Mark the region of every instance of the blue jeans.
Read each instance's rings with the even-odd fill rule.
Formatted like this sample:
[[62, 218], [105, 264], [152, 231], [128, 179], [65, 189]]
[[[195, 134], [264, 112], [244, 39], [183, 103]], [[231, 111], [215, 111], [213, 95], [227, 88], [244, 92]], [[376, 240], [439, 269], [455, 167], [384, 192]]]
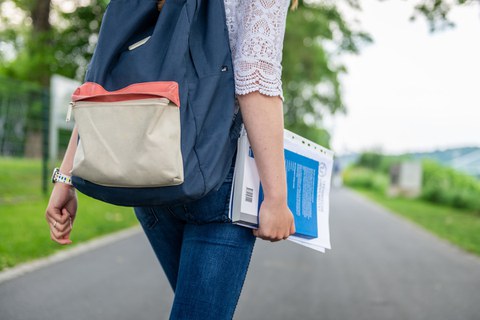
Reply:
[[233, 170], [231, 170], [227, 178], [218, 191], [213, 191], [203, 198], [194, 202], [166, 207], [135, 207], [135, 212], [146, 234], [175, 294], [170, 319], [186, 319], [190, 320], [203, 319], [214, 320], [232, 319], [244, 282], [255, 242], [255, 238], [250, 229], [234, 225], [230, 221], [228, 217], [228, 206], [232, 181]]

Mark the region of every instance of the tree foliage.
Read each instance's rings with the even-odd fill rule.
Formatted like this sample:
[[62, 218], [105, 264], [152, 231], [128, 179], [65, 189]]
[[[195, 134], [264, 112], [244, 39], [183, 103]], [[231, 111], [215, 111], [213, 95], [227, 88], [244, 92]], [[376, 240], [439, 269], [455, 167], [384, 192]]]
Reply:
[[[328, 145], [329, 135], [322, 126], [322, 115], [345, 111], [346, 108], [342, 100], [342, 89], [339, 77], [347, 70], [341, 61], [341, 56], [346, 53], [358, 53], [362, 45], [371, 41], [367, 34], [358, 29], [353, 22], [345, 19], [339, 6], [346, 5], [355, 10], [360, 10], [361, 0], [312, 0], [306, 1], [300, 0], [298, 9], [288, 15], [283, 56], [283, 70], [285, 105], [285, 125], [294, 131], [324, 145]], [[109, 0], [7, 0], [0, 3], [0, 75], [20, 80], [26, 80], [48, 87], [50, 76], [54, 73], [81, 80], [87, 64], [91, 57], [97, 40], [102, 16]], [[448, 14], [453, 2], [457, 5], [465, 5], [479, 2], [480, 0], [418, 0], [415, 10], [416, 15], [424, 15], [434, 27], [441, 21], [448, 24]], [[14, 16], [22, 16], [22, 21], [18, 23], [7, 10], [3, 10], [7, 4], [18, 12]]]
[[[342, 99], [341, 84], [339, 78], [342, 73], [346, 72], [346, 68], [341, 62], [340, 58], [343, 53], [358, 53], [362, 43], [366, 43], [371, 41], [368, 35], [360, 31], [355, 30], [352, 26], [343, 16], [336, 1], [310, 2], [300, 1], [298, 10], [288, 14], [283, 55], [283, 71], [285, 106], [285, 126], [310, 139], [327, 145], [329, 138], [322, 126], [322, 118], [324, 114], [330, 114], [340, 111], [346, 111]], [[356, 2], [350, 2], [351, 7], [357, 8]]]
[[[295, 131], [325, 145], [328, 145], [329, 135], [321, 126], [322, 114], [344, 110], [339, 75], [346, 69], [337, 59], [343, 52], [358, 52], [358, 42], [369, 39], [366, 35], [352, 30], [339, 11], [334, 1], [318, 4], [300, 2], [299, 9], [288, 16], [283, 68], [286, 114], [286, 126]], [[6, 27], [0, 32], [4, 43], [14, 48], [15, 58], [9, 61], [3, 59], [0, 73], [16, 79], [32, 81], [47, 86], [49, 77], [54, 73], [81, 80], [87, 63], [91, 57], [98, 35], [101, 18], [108, 1], [104, 0], [77, 1], [73, 0], [12, 0], [16, 7], [23, 12], [25, 23], [18, 25], [11, 24], [6, 16], [2, 21]]]
[[480, 0], [421, 0], [415, 5], [413, 14], [411, 19], [415, 19], [419, 16], [425, 17], [429, 24], [431, 31], [447, 28], [454, 26], [454, 24], [449, 18], [449, 14], [454, 6], [468, 6], [472, 7], [476, 5], [478, 10], [478, 5], [480, 4]]
[[83, 71], [92, 54], [99, 30], [101, 18], [106, 7], [108, 1], [98, 0], [82, 1], [83, 5], [79, 5], [73, 0], [60, 1], [51, 3], [50, 0], [15, 0], [10, 2], [15, 4], [16, 8], [20, 10], [24, 17], [22, 24], [13, 24], [8, 16], [2, 15], [1, 19], [3, 27], [0, 31], [1, 45], [15, 52], [13, 59], [7, 59], [4, 53], [1, 57], [0, 74], [16, 79], [39, 83], [44, 86], [48, 86], [51, 74], [60, 74], [67, 77], [81, 79]]

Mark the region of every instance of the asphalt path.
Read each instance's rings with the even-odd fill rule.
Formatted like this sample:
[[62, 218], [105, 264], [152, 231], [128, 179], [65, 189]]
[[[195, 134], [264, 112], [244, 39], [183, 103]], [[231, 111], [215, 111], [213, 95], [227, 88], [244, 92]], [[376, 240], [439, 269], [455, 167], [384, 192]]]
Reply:
[[[267, 242], [257, 241], [248, 276], [234, 319], [269, 320], [299, 319], [308, 320], [480, 320], [480, 259], [462, 251], [405, 220], [347, 190], [339, 189], [331, 193], [331, 218], [332, 250], [322, 254], [289, 242], [271, 244]], [[12, 280], [0, 283], [0, 320], [89, 319], [115, 320], [168, 319], [173, 294], [143, 234], [138, 233], [130, 237], [40, 269]]]

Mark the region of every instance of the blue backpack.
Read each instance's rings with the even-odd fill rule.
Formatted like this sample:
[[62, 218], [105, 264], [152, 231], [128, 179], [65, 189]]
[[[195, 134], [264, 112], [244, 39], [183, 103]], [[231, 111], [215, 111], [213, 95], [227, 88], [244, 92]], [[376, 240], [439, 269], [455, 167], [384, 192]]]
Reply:
[[241, 115], [235, 113], [235, 100], [233, 70], [223, 0], [167, 0], [162, 9], [158, 11], [156, 0], [112, 0], [107, 7], [101, 27], [98, 44], [88, 68], [85, 83], [72, 94], [71, 109], [80, 135], [72, 172], [73, 185], [82, 193], [105, 202], [125, 206], [146, 206], [167, 205], [199, 199], [222, 184], [231, 166], [241, 125]]

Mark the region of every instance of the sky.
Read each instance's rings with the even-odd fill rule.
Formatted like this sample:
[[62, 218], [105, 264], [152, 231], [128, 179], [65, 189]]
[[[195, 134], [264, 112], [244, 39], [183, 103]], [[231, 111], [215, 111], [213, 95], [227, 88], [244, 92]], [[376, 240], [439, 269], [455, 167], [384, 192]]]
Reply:
[[363, 48], [360, 55], [344, 57], [349, 72], [342, 79], [347, 114], [328, 117], [325, 122], [332, 135], [331, 147], [338, 154], [375, 150], [390, 154], [418, 151], [428, 151], [467, 146], [480, 146], [480, 6], [453, 9], [451, 17], [457, 26], [453, 29], [432, 34], [423, 18], [419, 17], [416, 22], [408, 21], [413, 9], [411, 1], [390, 1], [364, 0], [362, 12], [355, 15], [360, 19], [362, 29], [370, 33], [375, 42]]

